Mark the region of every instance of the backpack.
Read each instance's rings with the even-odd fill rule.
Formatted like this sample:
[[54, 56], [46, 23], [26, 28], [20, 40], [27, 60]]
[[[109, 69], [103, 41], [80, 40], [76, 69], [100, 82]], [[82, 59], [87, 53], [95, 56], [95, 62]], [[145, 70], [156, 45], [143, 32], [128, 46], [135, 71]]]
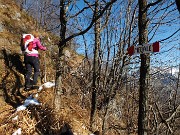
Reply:
[[31, 34], [23, 34], [21, 41], [21, 50], [26, 53], [30, 54], [34, 53], [32, 54], [38, 54], [38, 51], [34, 49], [36, 48], [33, 48], [33, 44], [34, 36]]

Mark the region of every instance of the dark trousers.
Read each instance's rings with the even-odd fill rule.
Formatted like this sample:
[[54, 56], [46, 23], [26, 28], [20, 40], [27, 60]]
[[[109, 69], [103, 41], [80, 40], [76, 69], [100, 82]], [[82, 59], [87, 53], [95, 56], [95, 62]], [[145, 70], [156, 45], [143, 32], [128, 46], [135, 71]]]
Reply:
[[[40, 73], [40, 69], [39, 58], [34, 56], [29, 56], [25, 55], [24, 60], [26, 69], [25, 82], [26, 87], [28, 85], [32, 85], [30, 84], [35, 85], [37, 84], [37, 80]], [[32, 74], [32, 69], [33, 67], [34, 71], [33, 79], [32, 84], [30, 78]]]

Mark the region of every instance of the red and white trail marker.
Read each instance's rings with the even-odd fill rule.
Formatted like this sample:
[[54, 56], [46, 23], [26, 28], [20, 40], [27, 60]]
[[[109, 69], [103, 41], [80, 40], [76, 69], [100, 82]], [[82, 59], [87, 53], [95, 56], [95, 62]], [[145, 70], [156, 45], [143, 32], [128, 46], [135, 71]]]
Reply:
[[127, 49], [129, 55], [132, 56], [134, 54], [142, 54], [154, 52], [159, 52], [160, 48], [160, 46], [159, 42], [154, 42], [156, 43], [148, 44], [140, 45], [136, 46], [132, 46]]

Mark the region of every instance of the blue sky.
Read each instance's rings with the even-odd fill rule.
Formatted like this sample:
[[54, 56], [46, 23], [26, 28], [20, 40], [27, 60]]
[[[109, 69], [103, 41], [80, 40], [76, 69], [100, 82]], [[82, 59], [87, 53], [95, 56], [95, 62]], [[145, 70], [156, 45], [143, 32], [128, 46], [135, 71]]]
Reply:
[[[162, 19], [160, 18], [163, 14], [163, 16], [169, 16], [163, 20], [159, 26], [158, 30], [157, 30], [155, 35], [151, 41], [149, 42], [152, 43], [158, 41], [159, 41], [168, 37], [171, 35], [180, 28], [180, 23], [178, 20], [178, 19], [180, 16], [179, 12], [175, 9], [177, 8], [176, 5], [172, 5], [167, 11], [165, 10], [163, 10], [160, 12], [150, 21], [149, 27], [150, 29], [153, 23], [157, 23], [158, 22]], [[168, 40], [161, 42], [160, 43], [161, 48], [159, 53], [152, 54], [152, 64], [157, 65], [155, 66], [160, 66], [164, 65], [165, 66], [174, 65], [178, 65], [180, 62], [180, 57], [179, 59], [180, 53], [180, 49], [179, 51], [180, 45], [180, 41], [179, 39], [180, 35], [180, 31], [175, 34]], [[93, 42], [93, 38], [90, 38], [90, 36], [86, 36], [87, 41], [88, 40], [87, 44], [90, 44], [92, 50]], [[168, 3], [158, 7], [160, 8], [158, 9], [162, 9], [167, 6]], [[78, 50], [81, 54], [84, 49], [83, 47]], [[155, 30], [151, 33], [149, 35], [149, 39], [151, 38], [152, 34], [154, 34]], [[149, 12], [154, 10], [154, 6], [153, 8], [150, 8]], [[119, 24], [119, 22], [116, 22], [117, 27], [121, 27], [117, 24]], [[119, 13], [117, 10], [116, 14], [119, 15]], [[172, 12], [168, 13], [168, 12], [172, 10]], [[165, 22], [166, 22], [166, 24], [162, 24]], [[148, 16], [149, 18], [152, 16]], [[80, 39], [80, 43], [82, 43], [81, 41]], [[121, 8], [121, 6], [118, 7]]]
[[[177, 21], [180, 14], [178, 10], [172, 10], [175, 9], [177, 5], [173, 5], [167, 10], [162, 10], [151, 19], [152, 14], [148, 16], [151, 20], [150, 19], [149, 25], [149, 29], [151, 28], [152, 24], [159, 22], [160, 18], [162, 15], [167, 16], [165, 15], [169, 16], [162, 21], [165, 22], [169, 22], [165, 24], [162, 23], [156, 32], [156, 33], [150, 43], [152, 43], [163, 39], [166, 38], [176, 31], [180, 26], [180, 22], [178, 21]], [[152, 64], [163, 63], [165, 65], [169, 64], [173, 64], [177, 65], [179, 63], [180, 59], [179, 60], [180, 52], [179, 48], [180, 40], [179, 42], [180, 32], [179, 32], [172, 36], [170, 40], [167, 40], [160, 43], [161, 46], [160, 53], [152, 54]], [[111, 36], [114, 38], [108, 40], [113, 45], [117, 44], [119, 42], [118, 39], [120, 35], [121, 34], [122, 34], [120, 29], [124, 28], [127, 24], [122, 24], [125, 20], [125, 12], [127, 11], [128, 1], [123, 0], [125, 1], [118, 0], [113, 9], [113, 13], [109, 22], [113, 26], [108, 28], [111, 29], [115, 29], [115, 28], [119, 31], [116, 33], [112, 30]], [[89, 24], [89, 20], [92, 16], [92, 12], [93, 11], [89, 10], [79, 16], [79, 18], [74, 19], [74, 18], [69, 21], [70, 31], [71, 29], [70, 35], [71, 33], [79, 31], [75, 28], [80, 27], [83, 29]], [[85, 34], [85, 37], [87, 41], [89, 55], [91, 55], [92, 57], [94, 42], [93, 28]], [[85, 6], [88, 6], [83, 2], [82, 1], [84, 0], [77, 0], [74, 6], [69, 7], [69, 12], [72, 14], [81, 9]], [[80, 53], [84, 53], [84, 42], [82, 38], [82, 36], [78, 36], [77, 38], [76, 36], [76, 42], [81, 46], [76, 50]], [[157, 9], [155, 8], [158, 6], [152, 7], [147, 11], [149, 12], [147, 13], [152, 12], [156, 13], [156, 10], [165, 8], [169, 3], [174, 2], [174, 0], [169, 0], [164, 4], [161, 6], [160, 4]], [[131, 8], [132, 11], [134, 7], [135, 7], [138, 1], [136, 0]], [[105, 44], [107, 40], [106, 38], [102, 38], [102, 44]], [[138, 29], [136, 28], [134, 32], [134, 36], [138, 34]], [[149, 40], [155, 31], [153, 32], [149, 34]], [[136, 20], [137, 22], [137, 17], [138, 13], [136, 13]], [[55, 2], [59, 2], [59, 0], [54, 0]], [[152, 0], [148, 0], [148, 2], [152, 2]], [[173, 12], [168, 13], [171, 9], [172, 11]], [[120, 16], [122, 16], [122, 19], [119, 19]], [[131, 44], [134, 40], [132, 38]], [[92, 2], [94, 1], [89, 1]], [[104, 34], [103, 32], [102, 35]]]

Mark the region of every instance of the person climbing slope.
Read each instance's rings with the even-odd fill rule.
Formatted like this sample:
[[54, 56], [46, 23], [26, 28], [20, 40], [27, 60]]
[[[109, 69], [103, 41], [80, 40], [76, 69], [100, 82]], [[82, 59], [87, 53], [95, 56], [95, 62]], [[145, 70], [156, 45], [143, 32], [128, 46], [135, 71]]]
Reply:
[[[23, 37], [23, 48], [21, 45], [21, 49], [24, 53], [24, 59], [26, 71], [25, 78], [25, 89], [28, 90], [32, 88], [36, 88], [39, 86], [36, 86], [38, 77], [40, 75], [40, 71], [39, 56], [38, 51], [39, 49], [45, 51], [47, 48], [41, 44], [39, 36], [40, 36], [38, 32], [34, 32], [31, 34], [24, 34]], [[32, 67], [34, 70], [33, 80], [31, 82], [30, 78], [32, 74]]]

